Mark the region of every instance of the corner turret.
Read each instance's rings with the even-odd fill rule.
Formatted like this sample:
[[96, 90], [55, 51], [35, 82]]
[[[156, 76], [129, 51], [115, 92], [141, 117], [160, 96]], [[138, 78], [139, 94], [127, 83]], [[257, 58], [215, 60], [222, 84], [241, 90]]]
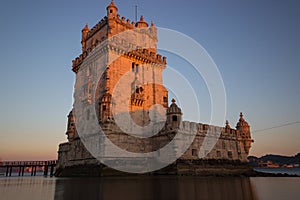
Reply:
[[148, 24], [144, 19], [143, 15], [141, 15], [140, 20], [136, 23], [136, 27], [139, 28], [147, 28], [148, 26]]
[[226, 120], [225, 131], [225, 132], [229, 133], [231, 128], [228, 120]]
[[83, 53], [86, 49], [86, 40], [87, 36], [90, 31], [89, 26], [88, 28], [88, 24], [87, 22], [85, 26], [82, 30], [82, 37], [81, 41], [82, 47], [82, 51]]
[[76, 134], [75, 123], [75, 119], [73, 114], [73, 110], [71, 111], [70, 112], [68, 116], [68, 122], [66, 135], [68, 136], [68, 141], [71, 142], [74, 140], [77, 135]]
[[150, 29], [156, 36], [157, 32], [157, 29], [153, 21], [151, 21]]
[[246, 122], [243, 116], [242, 112], [240, 112], [240, 118], [238, 124], [237, 122], [236, 128], [239, 132], [240, 131], [241, 136], [251, 137], [250, 136], [250, 127], [248, 123], [249, 122]]
[[167, 110], [167, 127], [173, 129], [178, 129], [182, 120], [182, 113], [181, 109], [177, 106], [175, 99], [172, 99], [172, 103], [168, 109]]
[[251, 138], [250, 130], [250, 126], [249, 126], [248, 122], [246, 122], [242, 113], [241, 111], [240, 113], [240, 117], [239, 121], [236, 126], [236, 130], [237, 130], [239, 135], [242, 139], [242, 141], [244, 145], [245, 152], [248, 154], [251, 147], [251, 143], [254, 142]]
[[115, 6], [114, 1], [115, 0], [112, 0], [110, 4], [108, 5], [106, 9], [107, 9], [107, 15], [108, 19], [110, 19], [116, 17], [117, 15], [118, 8]]

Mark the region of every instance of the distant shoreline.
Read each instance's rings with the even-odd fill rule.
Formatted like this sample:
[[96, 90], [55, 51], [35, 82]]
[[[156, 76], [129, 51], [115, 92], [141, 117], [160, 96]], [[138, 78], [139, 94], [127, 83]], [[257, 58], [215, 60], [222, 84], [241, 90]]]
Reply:
[[270, 174], [275, 175], [273, 174], [280, 176], [287, 176], [285, 175], [292, 176], [298, 176], [299, 178], [300, 174], [300, 168], [253, 168], [254, 171], [258, 173], [261, 173], [269, 175]]

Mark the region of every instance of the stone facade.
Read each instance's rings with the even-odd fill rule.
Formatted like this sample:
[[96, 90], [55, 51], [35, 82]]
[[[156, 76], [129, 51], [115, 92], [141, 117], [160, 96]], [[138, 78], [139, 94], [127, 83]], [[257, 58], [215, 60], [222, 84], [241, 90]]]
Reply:
[[[107, 16], [105, 17], [90, 30], [87, 24], [82, 30], [82, 54], [73, 61], [72, 69], [79, 77], [79, 71], [85, 68], [85, 75], [82, 79], [82, 94], [81, 101], [86, 103], [87, 106], [90, 105], [93, 99], [90, 91], [96, 87], [96, 92], [95, 96], [96, 102], [97, 118], [108, 139], [121, 148], [131, 152], [150, 152], [158, 150], [167, 144], [178, 134], [196, 135], [190, 146], [178, 160], [184, 163], [189, 162], [193, 164], [187, 166], [194, 169], [199, 161], [212, 160], [222, 160], [228, 162], [246, 163], [249, 150], [253, 141], [250, 134], [250, 127], [241, 113], [239, 121], [235, 129], [231, 128], [227, 121], [225, 127], [216, 127], [211, 125], [185, 121], [182, 121], [182, 111], [176, 104], [174, 99], [169, 107], [168, 102], [168, 92], [163, 85], [162, 72], [166, 66], [166, 58], [158, 54], [156, 50], [157, 38], [156, 29], [153, 21], [150, 27], [143, 17], [136, 23], [122, 17], [118, 14], [118, 10], [113, 0], [107, 8]], [[162, 125], [163, 128], [154, 136], [147, 138], [141, 138], [126, 134], [121, 130], [115, 122], [112, 111], [113, 102], [112, 98], [114, 90], [120, 79], [129, 72], [132, 72], [133, 78], [131, 85], [131, 95], [128, 107], [131, 117], [136, 124], [141, 126], [145, 126], [149, 124], [149, 110], [151, 110], [153, 105], [160, 105], [166, 109], [166, 120]], [[58, 158], [58, 171], [57, 175], [62, 175], [64, 170], [78, 166], [101, 166], [98, 160], [93, 157], [85, 147], [78, 134], [75, 125], [75, 118], [73, 109], [68, 116], [67, 132], [68, 142], [59, 145]], [[126, 43], [125, 47], [132, 45], [127, 41], [114, 39], [112, 43], [107, 44], [106, 41], [118, 34], [128, 30], [134, 30], [143, 28], [143, 37], [137, 39], [136, 43], [144, 47], [147, 40], [146, 48], [132, 50], [128, 52], [123, 51], [118, 43]], [[99, 56], [108, 55], [108, 60], [111, 55], [117, 57], [110, 63], [104, 62], [99, 65], [106, 65], [105, 70], [97, 84], [89, 81], [91, 76], [96, 73], [93, 68], [84, 64], [87, 60], [91, 59], [91, 53], [97, 51]], [[218, 138], [217, 142], [212, 150], [204, 150], [204, 156], [199, 156], [200, 149], [204, 141], [205, 137]], [[185, 141], [177, 141], [174, 147], [174, 154], [181, 144]], [[105, 155], [109, 155], [104, 146], [102, 149]], [[134, 32], [135, 36], [140, 32]], [[219, 136], [217, 132], [221, 133]]]

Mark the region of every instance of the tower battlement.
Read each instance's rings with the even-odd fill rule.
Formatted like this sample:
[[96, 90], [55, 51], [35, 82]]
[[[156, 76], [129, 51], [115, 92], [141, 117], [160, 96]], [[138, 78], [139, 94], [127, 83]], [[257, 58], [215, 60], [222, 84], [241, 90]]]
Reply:
[[[88, 24], [82, 29], [82, 38], [81, 42], [82, 46], [82, 53], [76, 58], [72, 61], [72, 70], [76, 73], [84, 60], [89, 54], [93, 50], [100, 45], [108, 41], [108, 47], [104, 47], [104, 52], [107, 51], [109, 47], [112, 50], [116, 50], [123, 53], [127, 56], [133, 57], [141, 61], [148, 63], [157, 63], [161, 64], [166, 65], [166, 58], [156, 53], [157, 38], [157, 34], [156, 27], [152, 21], [150, 27], [146, 21], [145, 21], [143, 16], [141, 16], [139, 21], [135, 22], [120, 16], [117, 12], [118, 10], [113, 1], [107, 8], [107, 15], [99, 21], [96, 25], [89, 29]], [[147, 50], [127, 40], [122, 40], [117, 37], [111, 38], [116, 35], [121, 33], [125, 31], [133, 31], [133, 35], [138, 35], [141, 33], [150, 39], [152, 44]], [[135, 50], [129, 52], [123, 50], [125, 49], [119, 49], [120, 45], [114, 45], [113, 43], [117, 44], [121, 44], [121, 46], [132, 47], [130, 48]]]
[[121, 55], [125, 56], [143, 63], [146, 63], [155, 65], [159, 65], [163, 66], [164, 69], [167, 63], [167, 59], [166, 57], [148, 50], [149, 49], [139, 49], [131, 51], [128, 52], [126, 49], [123, 49], [117, 44], [120, 43], [124, 46], [130, 46], [134, 47], [135, 45], [132, 43], [116, 38], [111, 40], [110, 41], [109, 43], [105, 42], [105, 41], [96, 45], [96, 44], [89, 48], [72, 61], [72, 70], [76, 73], [77, 73], [80, 66], [83, 62], [84, 60], [89, 54], [92, 51], [97, 47], [99, 48], [99, 51], [106, 52], [109, 50], [113, 51]]

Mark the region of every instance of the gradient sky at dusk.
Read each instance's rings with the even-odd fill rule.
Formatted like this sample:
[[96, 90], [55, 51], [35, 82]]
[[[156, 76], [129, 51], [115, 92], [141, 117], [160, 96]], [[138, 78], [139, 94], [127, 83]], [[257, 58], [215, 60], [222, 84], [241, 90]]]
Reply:
[[[138, 5], [138, 15], [142, 14], [149, 23], [153, 20], [157, 26], [172, 29], [186, 34], [201, 44], [210, 55], [218, 67], [223, 79], [227, 96], [227, 117], [232, 127], [236, 124], [239, 117], [239, 112], [243, 111], [245, 118], [251, 126], [252, 136], [255, 141], [251, 150], [250, 154], [259, 156], [269, 153], [291, 155], [300, 152], [300, 122], [287, 126], [258, 132], [254, 130], [260, 130], [288, 123], [300, 121], [300, 1], [295, 0], [277, 1], [269, 0], [237, 1], [206, 1], [192, 0], [188, 1], [170, 0], [159, 1], [133, 0], [116, 0], [120, 15], [134, 20], [134, 5]], [[0, 53], [1, 63], [0, 84], [1, 98], [0, 111], [0, 157], [4, 160], [17, 160], [55, 159], [57, 155], [58, 144], [67, 140], [65, 135], [67, 115], [72, 106], [72, 97], [75, 76], [71, 69], [71, 61], [81, 53], [81, 30], [87, 21], [92, 27], [106, 15], [106, 7], [111, 0], [90, 0], [86, 1], [72, 0], [51, 0], [46, 1], [32, 0], [2, 0], [0, 10], [1, 43]], [[183, 69], [186, 63], [172, 55], [168, 55], [168, 65], [172, 66], [181, 65]], [[185, 119], [193, 121], [193, 114], [183, 110]], [[206, 93], [203, 97], [202, 105], [209, 107], [209, 100]], [[208, 110], [204, 108], [202, 113], [205, 124], [209, 115]], [[166, 79], [173, 80], [164, 73]]]

